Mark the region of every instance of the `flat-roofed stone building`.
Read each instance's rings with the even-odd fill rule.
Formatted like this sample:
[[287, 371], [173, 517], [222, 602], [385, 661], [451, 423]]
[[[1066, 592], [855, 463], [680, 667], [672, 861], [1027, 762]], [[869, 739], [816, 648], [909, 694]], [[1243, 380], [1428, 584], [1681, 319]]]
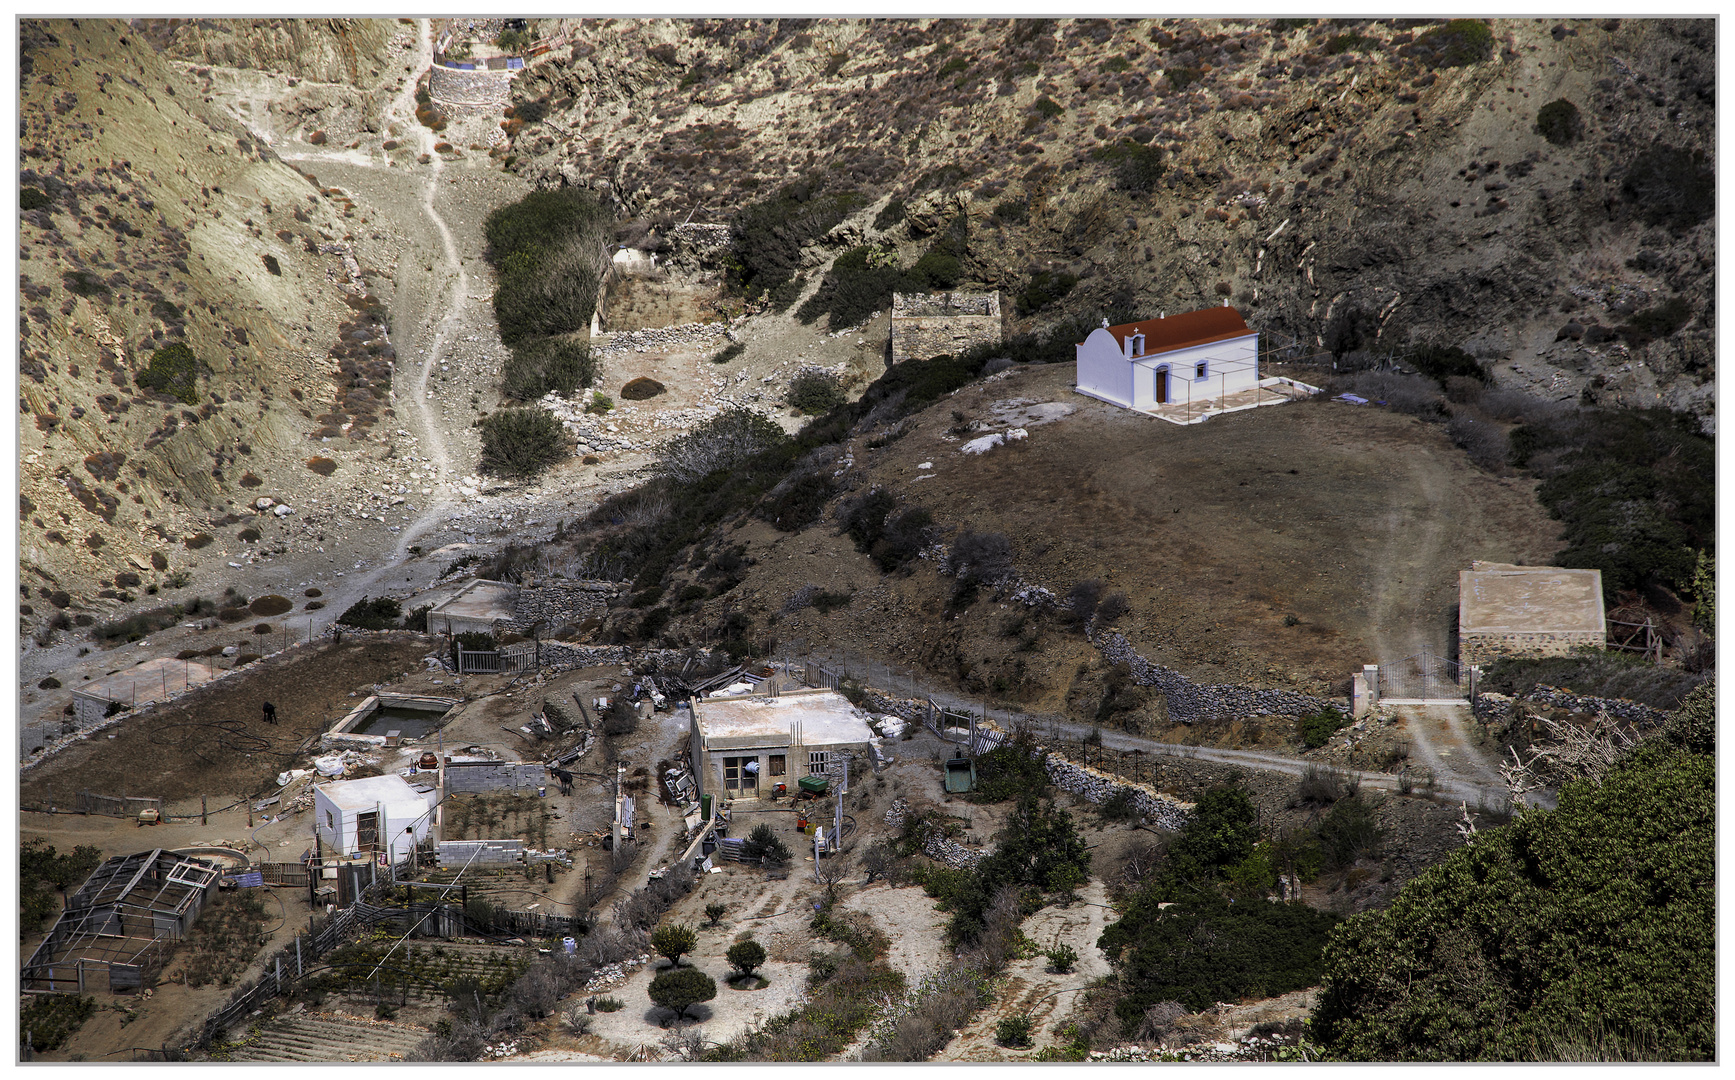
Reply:
[[1459, 647], [1461, 664], [1485, 664], [1502, 657], [1533, 657], [1566, 655], [1578, 647], [1604, 648], [1607, 635], [1600, 570], [1525, 566], [1479, 561], [1460, 574]]
[[801, 690], [770, 696], [714, 696], [693, 702], [690, 751], [693, 770], [701, 794], [712, 794], [723, 800], [757, 799], [777, 796], [780, 785], [788, 793], [794, 793], [802, 776], [835, 774], [845, 757], [857, 758], [863, 771], [867, 769], [867, 748], [874, 736], [863, 714], [840, 694], [830, 690]]
[[890, 322], [890, 351], [893, 364], [912, 359], [920, 360], [942, 355], [956, 355], [980, 343], [1004, 341], [1006, 329], [1001, 298], [998, 292], [981, 293], [945, 292], [941, 293], [894, 293]]

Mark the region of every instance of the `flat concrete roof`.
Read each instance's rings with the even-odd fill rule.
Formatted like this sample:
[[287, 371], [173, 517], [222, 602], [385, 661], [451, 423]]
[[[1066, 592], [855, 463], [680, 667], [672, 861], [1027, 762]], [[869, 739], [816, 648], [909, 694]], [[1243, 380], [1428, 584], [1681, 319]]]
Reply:
[[1478, 561], [1460, 575], [1459, 635], [1486, 633], [1605, 633], [1606, 627], [1600, 570], [1518, 566]]
[[214, 676], [213, 670], [205, 664], [168, 657], [161, 657], [138, 664], [132, 668], [71, 688], [75, 694], [88, 696], [96, 699], [132, 703], [164, 700], [170, 694], [211, 681]]
[[430, 613], [478, 620], [509, 619], [514, 617], [518, 586], [508, 583], [478, 579], [432, 609]]
[[707, 740], [732, 740], [755, 736], [779, 737], [786, 745], [792, 724], [799, 724], [801, 742], [814, 745], [868, 743], [874, 736], [862, 715], [842, 695], [830, 690], [788, 692], [775, 696], [758, 696], [705, 699], [695, 704], [695, 714], [702, 736]]
[[401, 776], [393, 773], [374, 777], [367, 777], [316, 785], [316, 790], [335, 806], [346, 811], [362, 811], [375, 809], [376, 805], [397, 806], [410, 801], [426, 804], [425, 794], [411, 785]]

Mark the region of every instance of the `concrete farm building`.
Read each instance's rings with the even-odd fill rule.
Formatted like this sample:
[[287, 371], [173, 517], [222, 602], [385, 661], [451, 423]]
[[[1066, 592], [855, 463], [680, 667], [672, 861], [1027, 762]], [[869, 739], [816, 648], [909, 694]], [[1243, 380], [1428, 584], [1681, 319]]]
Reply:
[[690, 752], [699, 791], [725, 800], [769, 798], [781, 784], [793, 794], [801, 777], [829, 773], [843, 755], [854, 756], [866, 770], [868, 746], [874, 736], [863, 715], [842, 695], [830, 690], [803, 690], [771, 696], [715, 697], [693, 702]]
[[1605, 648], [1607, 635], [1600, 570], [1521, 566], [1476, 560], [1471, 569], [1460, 572], [1459, 645], [1460, 661], [1465, 664], [1485, 664], [1504, 656], [1525, 657], [1566, 655], [1578, 647]]

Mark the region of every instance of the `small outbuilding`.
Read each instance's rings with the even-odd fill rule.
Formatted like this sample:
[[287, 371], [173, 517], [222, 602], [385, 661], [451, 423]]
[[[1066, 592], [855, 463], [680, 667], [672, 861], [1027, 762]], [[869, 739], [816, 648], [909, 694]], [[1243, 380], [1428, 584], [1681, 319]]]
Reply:
[[321, 849], [338, 857], [383, 853], [401, 858], [430, 833], [433, 814], [429, 813], [439, 798], [433, 789], [422, 791], [395, 773], [324, 784], [314, 786], [315, 825]]
[[455, 594], [435, 606], [429, 611], [427, 629], [432, 634], [493, 633], [497, 625], [514, 621], [519, 588], [515, 584], [478, 578], [466, 585]]
[[818, 689], [749, 696], [696, 700], [692, 705], [691, 757], [700, 795], [709, 794], [728, 800], [770, 798], [781, 788], [788, 794], [796, 793], [801, 778], [839, 773], [845, 757], [867, 762], [868, 745], [874, 737], [864, 715], [838, 692]]
[[1502, 657], [1532, 657], [1565, 655], [1580, 647], [1605, 648], [1607, 631], [1600, 570], [1526, 566], [1478, 561], [1460, 574], [1459, 649], [1461, 664], [1484, 664]]

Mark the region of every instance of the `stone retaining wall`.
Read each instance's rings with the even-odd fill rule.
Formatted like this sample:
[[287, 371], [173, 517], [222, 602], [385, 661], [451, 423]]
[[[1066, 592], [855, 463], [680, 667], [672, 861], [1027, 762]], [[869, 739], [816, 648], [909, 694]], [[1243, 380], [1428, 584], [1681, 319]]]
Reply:
[[543, 582], [537, 585], [522, 586], [516, 597], [513, 622], [527, 628], [537, 622], [544, 622], [551, 631], [563, 623], [577, 623], [592, 614], [606, 609], [609, 599], [624, 588], [616, 583], [586, 582], [571, 584]]
[[1072, 762], [1050, 752], [1045, 758], [1045, 765], [1050, 781], [1062, 789], [1078, 795], [1095, 804], [1102, 804], [1121, 791], [1129, 792], [1134, 804], [1143, 818], [1161, 828], [1179, 831], [1186, 823], [1191, 813], [1174, 799], [1143, 785], [1133, 784]]
[[[922, 843], [922, 851], [934, 860], [954, 869], [973, 871], [985, 856], [984, 852], [967, 848], [949, 839], [937, 828], [930, 827], [925, 832]], [[895, 800], [885, 816], [886, 823], [893, 828], [902, 829], [908, 813], [908, 804], [900, 798]]]
[[730, 231], [728, 225], [714, 224], [688, 223], [675, 226], [665, 234], [670, 246], [665, 258], [665, 264], [685, 271], [695, 271], [723, 266], [730, 249]]
[[1328, 707], [1347, 714], [1349, 710], [1345, 702], [1290, 691], [1262, 689], [1241, 685], [1199, 685], [1177, 672], [1149, 661], [1137, 653], [1123, 635], [1113, 632], [1097, 642], [1100, 653], [1111, 664], [1127, 664], [1137, 685], [1154, 687], [1165, 696], [1169, 716], [1177, 722], [1192, 723], [1202, 720], [1268, 715], [1304, 715]]
[[509, 100], [511, 81], [516, 72], [511, 70], [460, 70], [435, 64], [430, 68], [428, 88], [429, 96], [438, 107], [449, 115], [483, 115], [503, 111]]
[[1515, 698], [1492, 692], [1482, 692], [1472, 706], [1476, 719], [1484, 724], [1505, 723], [1510, 720], [1514, 707], [1521, 702], [1591, 714], [1605, 714], [1613, 718], [1642, 727], [1658, 726], [1666, 719], [1667, 713], [1643, 704], [1623, 699], [1608, 699], [1576, 694], [1552, 686], [1538, 685], [1521, 697]]

